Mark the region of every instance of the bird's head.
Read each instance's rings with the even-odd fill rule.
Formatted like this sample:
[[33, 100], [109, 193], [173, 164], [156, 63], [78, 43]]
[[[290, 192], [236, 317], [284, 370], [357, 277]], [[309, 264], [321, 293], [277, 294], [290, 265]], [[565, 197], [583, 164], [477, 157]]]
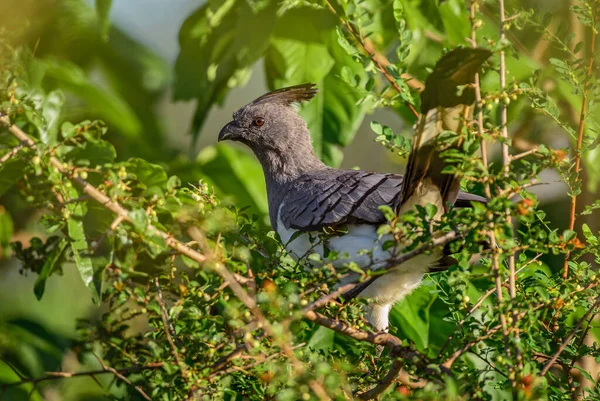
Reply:
[[316, 95], [317, 91], [314, 84], [303, 84], [273, 91], [261, 96], [238, 110], [233, 115], [233, 120], [223, 127], [218, 136], [218, 141], [230, 140], [244, 143], [256, 152], [266, 148], [281, 149], [291, 145], [297, 145], [311, 140], [305, 123], [295, 110], [294, 104], [310, 100]]

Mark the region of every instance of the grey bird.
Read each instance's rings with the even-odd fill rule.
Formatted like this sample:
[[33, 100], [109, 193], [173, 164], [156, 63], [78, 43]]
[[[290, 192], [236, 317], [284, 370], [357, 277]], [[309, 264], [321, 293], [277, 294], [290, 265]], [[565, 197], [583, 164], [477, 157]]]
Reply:
[[[304, 84], [281, 89], [265, 94], [235, 112], [232, 120], [219, 133], [218, 141], [229, 140], [243, 143], [251, 149], [262, 165], [266, 182], [270, 221], [289, 253], [296, 258], [315, 252], [323, 255], [326, 249], [340, 256], [331, 263], [338, 267], [352, 261], [362, 268], [377, 269], [386, 265], [393, 253], [382, 246], [390, 237], [378, 237], [377, 228], [387, 222], [379, 207], [384, 204], [401, 214], [417, 205], [435, 204], [438, 218], [451, 206], [469, 207], [472, 201], [485, 202], [485, 198], [459, 191], [459, 179], [451, 175], [441, 173], [445, 166], [436, 142], [438, 135], [447, 129], [458, 133], [464, 121], [470, 118], [475, 97], [472, 85], [474, 76], [491, 53], [482, 49], [456, 49], [442, 57], [426, 81], [426, 87], [421, 96], [421, 114], [415, 128], [415, 133], [405, 176], [396, 174], [337, 169], [326, 166], [315, 155], [307, 125], [299, 115], [293, 105], [313, 98], [318, 91], [313, 84]], [[388, 329], [388, 314], [394, 304], [401, 300], [419, 285], [425, 273], [438, 264], [443, 256], [441, 250], [428, 254], [422, 254], [390, 269], [383, 275], [360, 284], [352, 295], [372, 299], [366, 314], [367, 321], [379, 332]], [[324, 229], [344, 227], [344, 234], [327, 237], [326, 244], [312, 242]]]

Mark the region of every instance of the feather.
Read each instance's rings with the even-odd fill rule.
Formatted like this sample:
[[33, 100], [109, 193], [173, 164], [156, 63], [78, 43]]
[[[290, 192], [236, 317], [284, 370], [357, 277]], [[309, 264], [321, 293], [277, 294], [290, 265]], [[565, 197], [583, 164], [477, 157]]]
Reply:
[[311, 83], [304, 84], [278, 89], [265, 94], [261, 96], [252, 102], [254, 104], [269, 102], [281, 103], [289, 105], [311, 100], [318, 92], [316, 85], [317, 84]]
[[[416, 204], [421, 205], [431, 203], [438, 206], [438, 214], [441, 214], [448, 204], [454, 204], [457, 198], [460, 186], [460, 179], [448, 174], [443, 173], [445, 162], [440, 156], [437, 140], [443, 131], [461, 132], [463, 122], [472, 115], [472, 105], [475, 100], [473, 86], [475, 75], [485, 60], [491, 56], [491, 52], [483, 49], [468, 49], [464, 48], [451, 51], [441, 58], [427, 80], [425, 89], [421, 95], [421, 115], [417, 124], [407, 165], [400, 205], [400, 212], [407, 211]], [[459, 86], [465, 86], [461, 92]], [[460, 146], [459, 142], [452, 146]]]

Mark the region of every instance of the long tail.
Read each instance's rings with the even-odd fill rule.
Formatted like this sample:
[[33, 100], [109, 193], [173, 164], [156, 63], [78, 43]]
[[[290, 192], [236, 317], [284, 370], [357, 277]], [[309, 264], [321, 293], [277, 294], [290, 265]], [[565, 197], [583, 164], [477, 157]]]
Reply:
[[439, 215], [446, 209], [448, 204], [455, 204], [460, 187], [460, 179], [450, 174], [441, 173], [446, 165], [440, 155], [440, 148], [436, 141], [443, 131], [460, 132], [465, 121], [471, 118], [475, 95], [473, 87], [474, 77], [482, 65], [491, 55], [490, 51], [483, 49], [460, 48], [447, 53], [438, 62], [426, 82], [425, 90], [421, 93], [421, 114], [417, 123], [403, 183], [399, 211], [401, 213], [411, 209], [415, 205], [423, 206], [428, 203], [437, 205]]

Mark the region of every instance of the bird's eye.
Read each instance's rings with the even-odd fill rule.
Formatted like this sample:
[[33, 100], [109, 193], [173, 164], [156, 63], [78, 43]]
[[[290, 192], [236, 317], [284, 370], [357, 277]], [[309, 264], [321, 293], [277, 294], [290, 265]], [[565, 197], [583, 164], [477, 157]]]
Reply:
[[258, 117], [254, 119], [253, 124], [258, 127], [260, 127], [265, 124], [263, 123], [265, 122], [264, 118], [260, 117]]

